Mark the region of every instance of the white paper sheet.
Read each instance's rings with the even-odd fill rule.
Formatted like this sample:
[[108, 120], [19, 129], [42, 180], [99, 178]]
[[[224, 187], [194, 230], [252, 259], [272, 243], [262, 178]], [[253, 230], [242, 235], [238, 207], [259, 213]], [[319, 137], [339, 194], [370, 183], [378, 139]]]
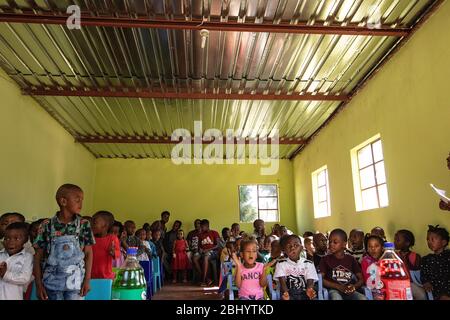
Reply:
[[433, 184], [430, 184], [430, 185], [435, 192], [439, 195], [440, 199], [446, 203], [446, 204], [450, 204], [450, 198], [446, 196], [446, 191], [441, 189], [436, 188]]

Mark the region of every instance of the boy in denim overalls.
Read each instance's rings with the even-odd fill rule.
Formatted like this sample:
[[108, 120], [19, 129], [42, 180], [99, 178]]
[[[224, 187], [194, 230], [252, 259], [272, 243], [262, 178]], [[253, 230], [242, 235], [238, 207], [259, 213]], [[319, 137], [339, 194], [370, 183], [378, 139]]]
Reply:
[[53, 218], [44, 220], [39, 229], [37, 237], [34, 242], [36, 252], [34, 260], [34, 270], [38, 297], [43, 300], [80, 300], [86, 295], [90, 288], [89, 280], [90, 280], [93, 256], [91, 247], [95, 242], [91, 229], [89, 221], [81, 218], [79, 214], [82, 208], [83, 192], [77, 185], [65, 184], [59, 188], [56, 194], [56, 199], [60, 209]]

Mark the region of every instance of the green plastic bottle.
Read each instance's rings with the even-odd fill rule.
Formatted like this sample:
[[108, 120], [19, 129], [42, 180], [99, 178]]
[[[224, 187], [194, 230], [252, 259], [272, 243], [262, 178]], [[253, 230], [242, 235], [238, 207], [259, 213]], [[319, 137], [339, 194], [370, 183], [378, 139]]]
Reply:
[[112, 300], [146, 300], [146, 292], [147, 286], [144, 274], [144, 271], [140, 265], [136, 257], [138, 247], [129, 247], [127, 250], [127, 257], [120, 269], [117, 272], [112, 288]]

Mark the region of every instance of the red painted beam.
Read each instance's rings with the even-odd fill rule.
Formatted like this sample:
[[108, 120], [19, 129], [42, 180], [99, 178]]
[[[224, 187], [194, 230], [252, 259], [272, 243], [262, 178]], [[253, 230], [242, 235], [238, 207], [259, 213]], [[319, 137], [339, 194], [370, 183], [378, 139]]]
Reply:
[[169, 92], [151, 91], [146, 89], [136, 90], [135, 89], [129, 90], [120, 89], [115, 91], [109, 90], [97, 90], [92, 88], [88, 90], [83, 90], [79, 89], [75, 90], [65, 89], [61, 90], [57, 89], [24, 89], [23, 94], [35, 96], [67, 96], [90, 97], [140, 98], [173, 99], [211, 99], [234, 100], [266, 100], [317, 101], [347, 101], [349, 97], [344, 94], [337, 95], [329, 94], [323, 94], [319, 93], [315, 94], [308, 93], [304, 94], [276, 94], [272, 93], [268, 94], [254, 93], [256, 94], [244, 93], [214, 93], [210, 92], [204, 93], [174, 92]]
[[[181, 140], [176, 140], [172, 141], [170, 137], [77, 137], [75, 142], [84, 143], [88, 143], [97, 144], [101, 143], [116, 144], [177, 144], [181, 142]], [[239, 138], [241, 139], [233, 138], [228, 140], [230, 144], [236, 144], [245, 140], [245, 144], [250, 144], [250, 142], [257, 144], [264, 143], [271, 144], [271, 139], [264, 137], [260, 137], [259, 140], [252, 138]], [[295, 145], [304, 144], [306, 141], [300, 138], [296, 138], [280, 137], [278, 143], [280, 145]], [[202, 144], [208, 144], [213, 142], [204, 138], [202, 140]], [[224, 145], [227, 141], [227, 138], [224, 137], [222, 142]], [[191, 137], [191, 143], [194, 143], [194, 139], [195, 138]], [[277, 144], [274, 140], [272, 144]]]
[[[107, 16], [93, 16], [82, 13], [80, 22], [82, 26], [112, 27], [133, 28], [149, 28], [164, 29], [187, 30], [197, 30], [206, 29], [212, 31], [262, 32], [277, 33], [341, 35], [380, 36], [388, 36], [403, 37], [409, 35], [410, 28], [393, 28], [388, 25], [384, 25], [379, 28], [374, 28], [362, 27], [355, 25], [332, 25], [328, 26], [320, 25], [293, 24], [283, 23], [278, 24], [268, 23], [249, 23], [209, 21], [196, 20], [192, 21], [178, 20], [153, 19], [135, 18], [123, 18]], [[54, 24], [61, 25], [65, 25], [69, 15], [65, 14], [58, 15], [40, 14], [30, 14], [0, 13], [0, 22], [19, 23]]]

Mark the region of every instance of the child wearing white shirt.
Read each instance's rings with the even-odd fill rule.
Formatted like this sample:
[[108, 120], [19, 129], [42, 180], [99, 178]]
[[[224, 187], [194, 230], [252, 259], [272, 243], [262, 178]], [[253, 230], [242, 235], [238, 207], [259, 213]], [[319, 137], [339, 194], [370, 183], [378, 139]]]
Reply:
[[11, 224], [6, 228], [4, 240], [4, 249], [0, 250], [0, 300], [23, 300], [24, 291], [31, 280], [33, 267], [33, 256], [24, 249], [24, 245], [28, 240], [28, 224], [21, 222], [16, 222]]
[[318, 281], [318, 277], [313, 262], [305, 259], [300, 256], [300, 254], [303, 248], [299, 236], [293, 235], [289, 235], [283, 243], [283, 250], [287, 257], [287, 260], [281, 260], [277, 263], [274, 275], [274, 278], [278, 278], [280, 282], [282, 300], [311, 300], [317, 297], [314, 288], [314, 282]]

